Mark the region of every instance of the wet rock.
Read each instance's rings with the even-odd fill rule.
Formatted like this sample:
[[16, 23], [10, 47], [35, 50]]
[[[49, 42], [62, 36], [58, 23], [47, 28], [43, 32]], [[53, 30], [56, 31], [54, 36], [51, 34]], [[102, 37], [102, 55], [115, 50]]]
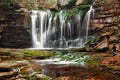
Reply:
[[11, 56], [0, 56], [1, 60], [0, 58], [0, 61], [6, 60], [11, 58]]
[[52, 80], [52, 78], [47, 76], [43, 74], [36, 74], [32, 77], [35, 78], [36, 80], [40, 79], [38, 80]]
[[109, 36], [114, 32], [104, 32], [106, 33], [102, 33], [101, 36]]
[[97, 68], [109, 71], [117, 75], [120, 74], [120, 52], [109, 52], [107, 53], [99, 53], [95, 54], [89, 59], [88, 59], [87, 63], [89, 64], [87, 65], [93, 68]]
[[75, 49], [75, 51], [80, 52], [90, 52], [94, 49], [90, 47], [82, 47], [84, 48], [79, 48]]
[[116, 43], [115, 45], [116, 51], [119, 51], [120, 53], [120, 43]]
[[108, 48], [109, 41], [107, 40], [109, 39], [104, 39], [104, 40], [98, 43], [95, 47], [96, 50], [101, 50], [107, 48]]
[[[106, 72], [103, 71], [103, 72], [100, 72], [98, 71], [98, 72], [88, 72], [88, 73], [78, 74], [77, 76], [73, 76], [72, 74], [71, 76], [63, 76], [63, 77], [59, 77], [54, 79], [54, 80], [114, 80], [115, 79], [115, 80], [119, 80], [119, 78], [117, 78], [117, 77], [111, 74], [107, 73]], [[103, 73], [103, 72], [105, 72]]]
[[65, 64], [47, 64], [43, 66], [42, 69], [42, 73], [49, 76], [53, 78], [58, 77], [61, 75], [69, 75], [76, 74], [80, 72], [85, 71], [83, 70], [87, 67], [81, 67], [78, 65], [74, 65], [70, 64], [72, 65], [68, 64], [67, 65]]
[[113, 73], [120, 76], [120, 55], [118, 54], [112, 57], [108, 57], [103, 59], [101, 65], [106, 68], [108, 68], [106, 69]]
[[58, 0], [58, 4], [61, 6], [65, 6], [68, 5], [71, 0]]
[[55, 79], [53, 80], [71, 80], [71, 78], [69, 77], [60, 77]]
[[37, 63], [35, 63], [31, 65], [31, 68], [35, 71], [40, 71], [41, 69], [41, 65]]
[[57, 0], [58, 2], [58, 8], [64, 7], [65, 8], [71, 8], [75, 6], [77, 6], [84, 2], [86, 2], [86, 0]]
[[120, 43], [112, 43], [110, 44], [109, 45], [109, 50], [114, 52], [119, 51], [120, 51]]
[[4, 61], [0, 63], [0, 68], [19, 68], [23, 66], [27, 66], [29, 63], [29, 61], [23, 61], [25, 60], [21, 61], [18, 61], [12, 60], [10, 61]]
[[86, 0], [77, 0], [75, 4], [76, 6], [84, 2]]
[[1, 80], [5, 80], [15, 76], [17, 75], [17, 72], [15, 71], [12, 71], [8, 72], [4, 72], [0, 73], [0, 78]]
[[119, 63], [120, 65], [120, 55], [118, 54], [114, 55], [116, 56], [104, 58], [104, 61], [103, 59], [102, 64], [110, 66], [114, 66], [118, 65], [120, 67]]
[[28, 74], [30, 72], [40, 71], [39, 72], [41, 71], [41, 66], [38, 64], [35, 63], [30, 66], [27, 66], [21, 69], [19, 73], [22, 74]]
[[27, 66], [25, 67], [24, 68], [20, 70], [19, 74], [28, 74], [28, 73], [33, 71], [33, 69], [31, 67]]
[[112, 42], [118, 42], [119, 41], [119, 37], [118, 37], [115, 35], [111, 35], [109, 39], [111, 43]]
[[6, 68], [0, 68], [0, 72], [7, 72], [12, 71], [12, 69]]
[[17, 80], [28, 80], [24, 78], [16, 78], [18, 79], [14, 79]]
[[27, 14], [28, 10], [29, 9], [24, 8], [20, 8], [20, 9], [14, 11], [19, 12], [24, 12], [25, 13], [26, 12]]

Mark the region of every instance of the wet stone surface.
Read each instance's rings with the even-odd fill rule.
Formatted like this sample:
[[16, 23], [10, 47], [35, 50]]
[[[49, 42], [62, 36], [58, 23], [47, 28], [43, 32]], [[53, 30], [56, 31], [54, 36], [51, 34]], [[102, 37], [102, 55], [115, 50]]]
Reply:
[[[107, 70], [89, 68], [84, 66], [79, 65], [81, 64], [73, 63], [66, 62], [66, 64], [64, 61], [64, 63], [57, 61], [59, 62], [55, 61], [57, 62], [53, 61], [55, 62], [47, 61], [46, 65], [45, 63], [45, 60], [44, 60], [41, 61], [39, 61], [39, 63], [41, 62], [41, 64], [42, 73], [49, 76], [53, 78], [53, 80], [119, 80], [120, 78], [116, 75], [112, 74], [112, 73], [107, 71]], [[42, 63], [43, 61], [44, 61], [44, 63]]]
[[[89, 53], [90, 56], [88, 56], [88, 53], [75, 53], [77, 54], [71, 53], [67, 53], [61, 54], [61, 52], [59, 52], [59, 57], [58, 55], [51, 58], [50, 57], [45, 59], [36, 59], [35, 57], [33, 58], [33, 54], [30, 55], [29, 58], [28, 59], [28, 54], [32, 53], [31, 52], [32, 51], [24, 51], [26, 52], [27, 52], [27, 58], [24, 58], [24, 52], [23, 50], [8, 50], [3, 49], [3, 50], [0, 54], [1, 61], [0, 62], [0, 80], [120, 80], [120, 71], [119, 67], [120, 57], [119, 52], [113, 53], [96, 53], [98, 54]], [[45, 54], [45, 51], [40, 52], [36, 51], [34, 52], [33, 50], [34, 55], [38, 53], [41, 54], [44, 52]], [[14, 56], [17, 55], [21, 57], [13, 57], [14, 54]], [[32, 55], [32, 57], [30, 57], [31, 55]], [[47, 51], [46, 53], [48, 53]], [[54, 59], [55, 58], [57, 59]], [[71, 60], [72, 59], [74, 60]]]

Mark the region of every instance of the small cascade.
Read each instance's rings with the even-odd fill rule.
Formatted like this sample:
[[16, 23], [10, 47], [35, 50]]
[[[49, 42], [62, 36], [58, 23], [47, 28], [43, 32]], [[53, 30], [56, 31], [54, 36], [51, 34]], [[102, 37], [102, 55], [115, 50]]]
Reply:
[[70, 17], [68, 16], [69, 14], [69, 10], [63, 10], [59, 12], [54, 13], [49, 10], [45, 11], [41, 11], [33, 10], [31, 12], [32, 30], [32, 39], [33, 43], [32, 48], [41, 49], [64, 49], [77, 48], [84, 47], [88, 40], [87, 41], [88, 37], [89, 23], [91, 15], [94, 11], [94, 10], [92, 7], [92, 5], [86, 14], [84, 18], [85, 19], [81, 18], [81, 13], [82, 12], [78, 11], [77, 12], [74, 16]]

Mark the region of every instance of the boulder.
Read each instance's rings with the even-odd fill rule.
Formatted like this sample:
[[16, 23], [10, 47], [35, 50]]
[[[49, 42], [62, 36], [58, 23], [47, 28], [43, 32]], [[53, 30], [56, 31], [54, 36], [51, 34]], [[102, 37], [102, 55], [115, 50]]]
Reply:
[[77, 0], [75, 4], [76, 6], [84, 2], [86, 0]]
[[30, 72], [39, 71], [41, 70], [41, 66], [38, 64], [35, 63], [29, 66], [27, 66], [21, 69], [19, 73], [22, 74], [26, 74]]

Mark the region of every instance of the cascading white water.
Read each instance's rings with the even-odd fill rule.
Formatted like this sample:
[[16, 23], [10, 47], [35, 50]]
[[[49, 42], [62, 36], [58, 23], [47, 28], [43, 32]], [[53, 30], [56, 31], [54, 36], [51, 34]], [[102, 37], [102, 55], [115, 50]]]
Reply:
[[91, 13], [95, 11], [93, 10], [92, 5], [86, 14], [82, 22], [81, 20], [81, 16], [80, 12], [77, 12], [77, 13], [74, 17], [69, 19], [68, 16], [69, 11], [63, 10], [57, 13], [56, 14], [48, 10], [49, 11], [42, 11], [32, 10], [31, 13], [32, 29], [32, 36], [33, 44], [32, 48], [45, 49], [63, 49], [76, 48], [85, 47], [83, 46], [87, 43], [88, 35], [89, 24]]

